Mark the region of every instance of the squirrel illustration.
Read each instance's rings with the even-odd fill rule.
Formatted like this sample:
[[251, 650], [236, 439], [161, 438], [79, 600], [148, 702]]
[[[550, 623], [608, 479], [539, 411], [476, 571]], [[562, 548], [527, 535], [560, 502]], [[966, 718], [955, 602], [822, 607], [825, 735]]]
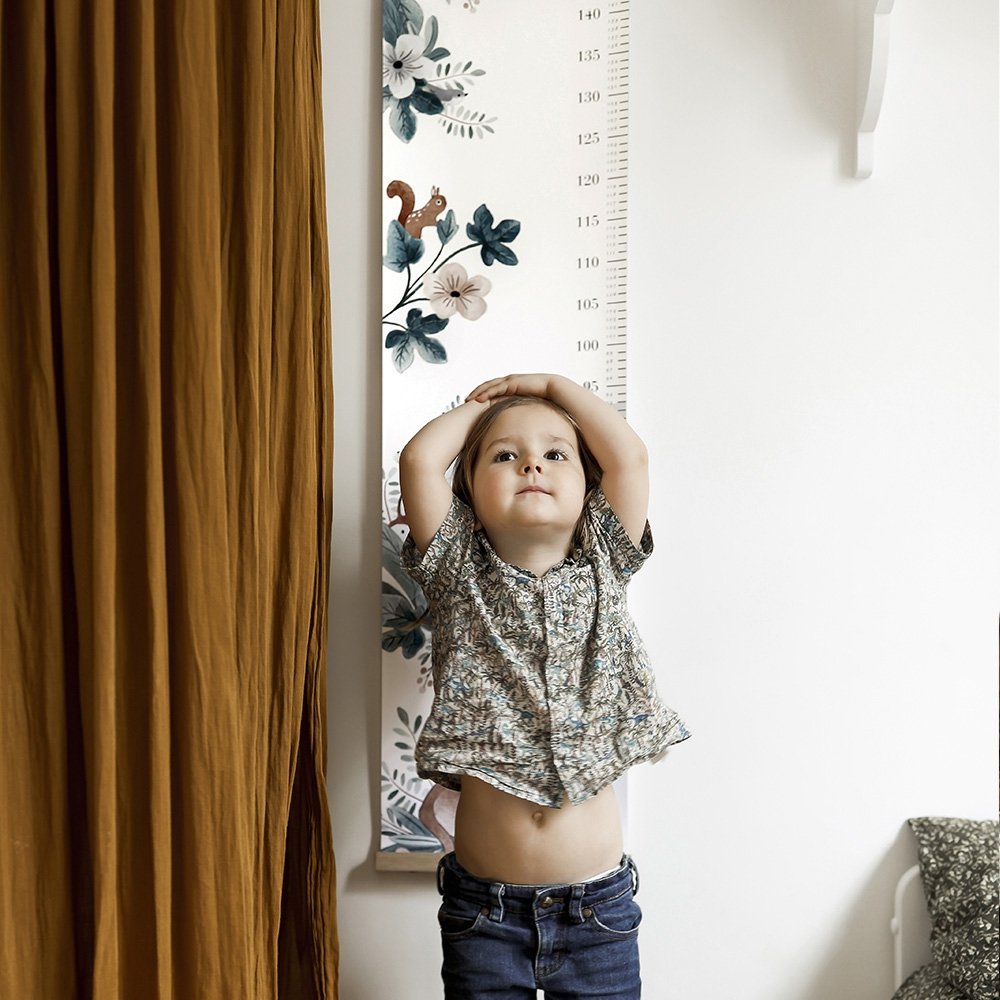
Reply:
[[388, 184], [386, 191], [388, 198], [399, 197], [402, 203], [398, 219], [408, 234], [419, 239], [422, 229], [435, 224], [439, 215], [446, 207], [447, 201], [436, 186], [431, 188], [431, 197], [424, 206], [414, 211], [415, 199], [413, 190], [405, 181], [395, 180]]

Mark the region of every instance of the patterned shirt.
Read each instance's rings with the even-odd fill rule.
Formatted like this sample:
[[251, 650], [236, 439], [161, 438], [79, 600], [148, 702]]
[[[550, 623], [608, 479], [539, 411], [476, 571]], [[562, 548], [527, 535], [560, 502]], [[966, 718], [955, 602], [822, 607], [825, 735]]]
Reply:
[[501, 559], [475, 521], [473, 510], [456, 498], [423, 557], [409, 536], [403, 546], [402, 565], [424, 589], [432, 608], [434, 701], [415, 750], [418, 774], [452, 789], [461, 788], [461, 774], [473, 775], [504, 791], [544, 806], [559, 807], [567, 795], [573, 805], [593, 796], [632, 765], [661, 756], [667, 747], [690, 736], [682, 721], [658, 697], [648, 657], [626, 605], [626, 585], [653, 550], [649, 523], [637, 548], [598, 487], [585, 508], [585, 537], [592, 540], [539, 577]]

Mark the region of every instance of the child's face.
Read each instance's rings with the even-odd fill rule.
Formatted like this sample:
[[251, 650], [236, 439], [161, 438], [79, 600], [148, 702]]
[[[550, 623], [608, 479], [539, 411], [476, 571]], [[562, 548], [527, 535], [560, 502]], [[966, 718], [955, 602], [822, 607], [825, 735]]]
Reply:
[[551, 528], [560, 535], [568, 531], [570, 539], [581, 514], [586, 490], [585, 474], [579, 453], [575, 428], [565, 417], [546, 405], [525, 404], [514, 406], [504, 411], [488, 430], [473, 471], [472, 495], [475, 514], [491, 539], [517, 530]]

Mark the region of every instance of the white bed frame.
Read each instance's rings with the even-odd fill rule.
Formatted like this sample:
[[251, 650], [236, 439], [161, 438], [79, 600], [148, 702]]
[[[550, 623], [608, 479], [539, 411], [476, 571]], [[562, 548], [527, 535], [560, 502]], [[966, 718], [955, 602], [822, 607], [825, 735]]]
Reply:
[[931, 960], [930, 938], [931, 924], [918, 864], [914, 865], [901, 876], [895, 889], [894, 914], [889, 924], [894, 938], [894, 990], [898, 988], [913, 972]]

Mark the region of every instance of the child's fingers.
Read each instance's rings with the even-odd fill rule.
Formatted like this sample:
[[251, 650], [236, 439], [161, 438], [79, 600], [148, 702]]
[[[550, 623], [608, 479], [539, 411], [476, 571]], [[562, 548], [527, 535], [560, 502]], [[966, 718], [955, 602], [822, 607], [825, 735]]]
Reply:
[[491, 398], [507, 394], [511, 391], [509, 387], [510, 377], [493, 378], [479, 385], [466, 397], [466, 401], [473, 400], [484, 402]]
[[495, 378], [481, 384], [466, 397], [467, 401], [473, 399], [480, 401], [485, 401], [503, 396], [520, 394], [532, 396], [543, 396], [547, 394], [550, 376], [540, 374], [512, 374], [506, 376]]
[[485, 393], [487, 390], [487, 384], [485, 383], [472, 390], [465, 398], [465, 402], [474, 401], [485, 401]]

